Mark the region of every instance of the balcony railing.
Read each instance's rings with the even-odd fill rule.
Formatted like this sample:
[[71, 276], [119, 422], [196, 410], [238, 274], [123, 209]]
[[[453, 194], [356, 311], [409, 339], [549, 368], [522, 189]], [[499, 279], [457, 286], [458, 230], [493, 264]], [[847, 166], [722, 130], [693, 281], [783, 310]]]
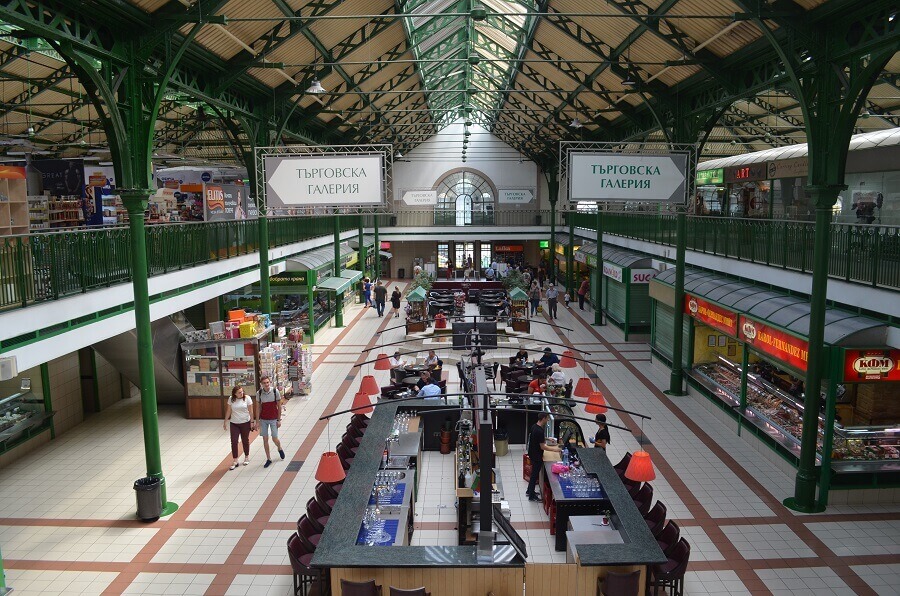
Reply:
[[[814, 223], [780, 220], [745, 219], [699, 216], [687, 216], [687, 249], [689, 250], [808, 273], [812, 272], [814, 236]], [[894, 226], [838, 223], [831, 226], [831, 252], [829, 262], [829, 276], [851, 282], [887, 288], [900, 288], [900, 226]], [[675, 245], [675, 216], [671, 214], [645, 214], [622, 212], [603, 213], [603, 227], [605, 233], [661, 244]], [[596, 213], [576, 213], [574, 217], [575, 226], [596, 231]]]
[[[0, 238], [0, 308], [23, 306], [40, 301], [51, 300], [131, 281], [130, 229], [125, 226], [5, 237]], [[256, 220], [152, 225], [145, 228], [149, 275], [154, 276], [258, 251], [258, 224]], [[270, 218], [268, 222], [270, 248], [333, 234], [333, 221], [330, 216]], [[358, 216], [341, 216], [341, 230], [358, 229]]]
[[[453, 210], [431, 208], [427, 209], [412, 210], [408, 209], [396, 211], [389, 216], [383, 216], [379, 223], [383, 226], [394, 227], [431, 227], [435, 226], [464, 228], [471, 226], [546, 226], [550, 224], [550, 210], [503, 210], [460, 212]], [[558, 215], [557, 225], [562, 223], [562, 218]]]

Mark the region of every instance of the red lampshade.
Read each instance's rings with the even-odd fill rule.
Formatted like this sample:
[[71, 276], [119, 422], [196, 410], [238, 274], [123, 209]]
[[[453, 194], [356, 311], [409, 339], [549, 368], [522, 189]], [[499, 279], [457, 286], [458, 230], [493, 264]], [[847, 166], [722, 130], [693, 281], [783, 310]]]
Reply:
[[[369, 394], [362, 391], [356, 393], [353, 400], [352, 407], [354, 410], [354, 414], [366, 414], [370, 413], [374, 410], [374, 406], [372, 406]], [[356, 409], [356, 408], [365, 407], [364, 409]]]
[[565, 368], [573, 368], [577, 366], [577, 364], [574, 358], [574, 354], [572, 350], [567, 350], [563, 352], [562, 358], [560, 362], [560, 367]]
[[607, 407], [606, 401], [602, 393], [598, 391], [591, 391], [588, 396], [588, 402], [585, 406], [585, 410], [587, 413], [600, 414], [607, 412], [608, 408]]
[[578, 397], [587, 398], [594, 390], [593, 385], [588, 377], [581, 377], [578, 381], [575, 387], [573, 392], [573, 396]]
[[390, 370], [390, 364], [388, 356], [383, 353], [378, 354], [378, 355], [374, 366], [375, 370]]
[[634, 453], [629, 463], [625, 473], [625, 477], [630, 480], [640, 482], [648, 482], [654, 480], [656, 477], [652, 462], [648, 452], [641, 450]]
[[363, 377], [359, 391], [367, 394], [368, 395], [375, 395], [380, 394], [380, 388], [373, 375], [367, 375]]
[[345, 472], [337, 454], [332, 451], [322, 453], [315, 475], [315, 479], [320, 482], [327, 483], [334, 483], [343, 481], [346, 476]]

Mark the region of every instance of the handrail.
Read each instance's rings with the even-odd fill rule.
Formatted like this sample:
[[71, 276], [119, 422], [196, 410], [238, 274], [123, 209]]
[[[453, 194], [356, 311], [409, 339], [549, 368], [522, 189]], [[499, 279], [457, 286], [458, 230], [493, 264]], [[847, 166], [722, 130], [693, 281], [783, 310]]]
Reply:
[[[815, 227], [813, 222], [688, 215], [686, 244], [688, 250], [807, 273], [811, 273]], [[831, 250], [828, 276], [850, 282], [885, 288], [900, 288], [900, 226], [868, 224], [831, 223]], [[603, 212], [603, 233], [666, 245], [675, 245], [675, 214], [665, 213]], [[596, 212], [577, 212], [571, 216], [576, 227], [596, 232]]]

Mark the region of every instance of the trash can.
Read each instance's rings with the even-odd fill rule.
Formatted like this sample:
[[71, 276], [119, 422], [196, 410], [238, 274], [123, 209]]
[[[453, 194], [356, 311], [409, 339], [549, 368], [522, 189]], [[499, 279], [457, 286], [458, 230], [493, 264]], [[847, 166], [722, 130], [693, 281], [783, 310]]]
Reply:
[[137, 517], [143, 521], [148, 522], [152, 522], [158, 520], [162, 512], [161, 491], [161, 480], [156, 478], [146, 477], [135, 480], [134, 489], [136, 494], [137, 510]]
[[405, 268], [399, 268], [398, 271], [398, 279], [404, 279], [405, 277]]
[[505, 432], [495, 431], [494, 436], [494, 443], [496, 456], [500, 457], [508, 455], [509, 449], [508, 434]]

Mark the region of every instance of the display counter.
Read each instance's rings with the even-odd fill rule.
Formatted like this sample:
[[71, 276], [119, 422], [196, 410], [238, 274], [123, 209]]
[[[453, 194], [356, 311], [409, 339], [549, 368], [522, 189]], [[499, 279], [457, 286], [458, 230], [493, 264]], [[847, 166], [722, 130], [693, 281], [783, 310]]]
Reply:
[[24, 393], [17, 393], [0, 400], [0, 452], [5, 451], [48, 427], [46, 423], [51, 419], [55, 412], [45, 412], [43, 399], [29, 391]]

